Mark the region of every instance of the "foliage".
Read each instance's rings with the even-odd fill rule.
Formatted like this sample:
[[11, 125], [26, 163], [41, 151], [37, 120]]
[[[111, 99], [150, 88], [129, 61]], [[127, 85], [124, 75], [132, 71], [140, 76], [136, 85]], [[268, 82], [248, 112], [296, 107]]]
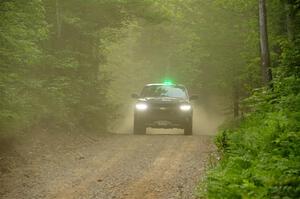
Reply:
[[[288, 36], [288, 32], [280, 31], [275, 32], [275, 27], [278, 29], [279, 18], [271, 18], [273, 31], [271, 35], [271, 43], [273, 46], [273, 60], [274, 64], [273, 73], [274, 76], [272, 89], [263, 88], [255, 89], [250, 97], [244, 100], [243, 105], [247, 111], [242, 118], [231, 127], [227, 127], [219, 133], [216, 139], [216, 143], [222, 158], [216, 167], [209, 170], [205, 182], [201, 184], [202, 188], [199, 192], [199, 197], [216, 198], [298, 198], [300, 194], [300, 158], [299, 154], [300, 148], [300, 83], [299, 68], [300, 62], [299, 57], [300, 53], [299, 48], [299, 31], [295, 31], [293, 40]], [[295, 21], [299, 20], [299, 15], [296, 15]], [[268, 6], [274, 6], [272, 1]], [[276, 6], [281, 6], [284, 4], [276, 4]]]
[[0, 4], [0, 21], [1, 26], [0, 39], [1, 46], [0, 51], [0, 66], [1, 70], [0, 79], [0, 106], [1, 110], [0, 117], [0, 124], [1, 130], [5, 129], [8, 127], [17, 128], [26, 126], [35, 121], [34, 109], [40, 109], [39, 105], [35, 104], [36, 100], [34, 96], [28, 93], [31, 90], [35, 90], [41, 87], [41, 82], [32, 80], [32, 70], [36, 69], [42, 55], [42, 52], [38, 44], [41, 41], [47, 37], [47, 28], [44, 19], [44, 10], [42, 6], [42, 2], [38, 0], [28, 1], [1, 1]]
[[165, 20], [166, 16], [157, 9], [153, 1], [148, 0], [138, 1], [120, 0], [122, 1], [92, 0], [85, 1], [79, 0], [74, 1], [68, 0], [5, 0], [0, 2], [0, 10], [1, 27], [0, 38], [1, 43], [0, 54], [0, 66], [1, 70], [0, 79], [0, 92], [1, 96], [0, 103], [0, 132], [9, 131], [19, 131], [37, 125], [47, 128], [52, 128], [58, 126], [71, 130], [80, 129], [99, 132], [105, 130], [115, 105], [108, 96], [108, 92], [112, 77], [103, 69], [106, 61], [105, 53], [101, 50], [106, 48], [102, 41], [107, 40], [118, 41], [118, 36], [112, 33], [104, 35], [105, 30], [120, 30], [136, 18], [155, 24]]
[[[255, 50], [257, 41], [252, 35], [252, 23], [257, 19], [252, 11], [237, 14], [219, 7], [224, 5], [217, 1], [208, 2], [204, 0], [199, 1], [191, 0], [187, 1], [175, 0], [170, 1], [152, 0], [120, 0], [116, 1], [100, 0], [34, 0], [26, 1], [6, 0], [1, 2], [1, 44], [1, 73], [0, 77], [1, 97], [0, 131], [17, 131], [39, 125], [49, 128], [57, 126], [72, 130], [80, 128], [102, 132], [107, 126], [107, 122], [128, 106], [129, 101], [128, 92], [136, 92], [147, 82], [159, 82], [168, 77], [187, 86], [192, 92], [201, 93], [202, 103], [211, 103], [210, 96], [217, 95], [226, 98], [226, 106], [230, 106], [234, 85], [240, 85], [240, 96], [247, 96], [248, 89], [258, 85], [259, 73]], [[250, 3], [244, 9], [255, 5]], [[251, 42], [247, 42], [250, 34]], [[229, 20], [235, 18], [234, 23]]]
[[[299, 78], [289, 77], [274, 84], [276, 87], [274, 90], [277, 96], [274, 99], [274, 93], [269, 91], [265, 92], [259, 92], [250, 100], [261, 103], [254, 107], [257, 109], [243, 121], [238, 128], [222, 131], [217, 138], [217, 144], [223, 153], [222, 159], [218, 166], [209, 171], [207, 179], [207, 197], [211, 198], [296, 198], [300, 193], [299, 186], [300, 180], [299, 176], [300, 166], [300, 158], [299, 154], [300, 146], [300, 127], [299, 123], [300, 115], [300, 97], [299, 93], [300, 89], [300, 82]], [[287, 90], [287, 85], [294, 88]], [[283, 82], [284, 86], [281, 86]]]
[[[243, 116], [220, 134], [216, 141], [222, 155], [222, 159], [217, 167], [210, 171], [206, 182], [207, 198], [292, 198], [299, 195], [299, 136], [300, 98], [299, 94], [300, 62], [300, 0], [269, 0], [267, 6], [268, 10], [269, 36], [274, 80], [272, 89], [261, 88], [260, 60], [258, 42], [258, 25], [257, 0], [132, 0], [1, 0], [0, 8], [0, 133], [27, 130], [37, 125], [46, 128], [62, 127], [72, 132], [79, 129], [100, 132], [107, 130], [108, 124], [130, 102], [128, 93], [137, 91], [146, 83], [160, 81], [167, 77], [184, 84], [193, 92], [200, 94], [200, 102], [207, 106], [216, 103], [212, 100], [216, 95], [223, 107], [230, 107], [230, 114], [234, 109]], [[243, 108], [237, 110], [242, 100]]]

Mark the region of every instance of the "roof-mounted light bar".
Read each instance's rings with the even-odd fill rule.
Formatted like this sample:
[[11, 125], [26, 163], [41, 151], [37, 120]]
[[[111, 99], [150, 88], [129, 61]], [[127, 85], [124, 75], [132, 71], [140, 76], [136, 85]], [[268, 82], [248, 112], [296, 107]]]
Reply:
[[165, 85], [173, 85], [173, 82], [170, 80], [166, 80], [162, 83]]

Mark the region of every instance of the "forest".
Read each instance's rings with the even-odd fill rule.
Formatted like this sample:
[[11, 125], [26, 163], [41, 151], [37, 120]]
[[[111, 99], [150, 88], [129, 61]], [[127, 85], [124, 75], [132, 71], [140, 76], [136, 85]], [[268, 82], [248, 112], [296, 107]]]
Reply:
[[215, 138], [218, 160], [214, 160], [208, 168], [203, 181], [199, 183], [196, 195], [200, 198], [297, 198], [300, 194], [300, 48], [300, 0], [266, 0], [267, 36], [269, 61], [266, 72], [261, 54], [259, 0], [69, 0], [0, 0], [0, 137], [40, 129], [47, 131], [105, 133], [111, 131], [116, 123], [126, 116], [129, 105], [132, 101], [129, 94], [139, 91], [146, 83], [159, 82], [169, 79], [185, 85], [191, 92], [199, 95], [197, 102], [209, 112], [222, 113], [226, 118]]

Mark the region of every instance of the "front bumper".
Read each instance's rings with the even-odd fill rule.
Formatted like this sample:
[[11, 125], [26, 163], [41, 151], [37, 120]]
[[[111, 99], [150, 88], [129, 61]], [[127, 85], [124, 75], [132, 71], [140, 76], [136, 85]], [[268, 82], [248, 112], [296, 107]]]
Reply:
[[146, 127], [159, 128], [182, 128], [192, 120], [192, 114], [193, 114], [192, 110], [186, 111], [182, 111], [178, 109], [162, 109], [158, 108], [160, 109], [150, 109], [143, 111], [141, 111], [135, 110], [134, 118], [143, 123]]

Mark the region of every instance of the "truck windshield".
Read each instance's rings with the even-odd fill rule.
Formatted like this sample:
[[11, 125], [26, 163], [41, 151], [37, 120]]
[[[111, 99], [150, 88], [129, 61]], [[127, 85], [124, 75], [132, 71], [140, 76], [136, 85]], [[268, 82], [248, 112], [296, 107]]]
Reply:
[[144, 88], [141, 93], [141, 97], [164, 97], [181, 98], [186, 99], [187, 97], [186, 89], [185, 88], [181, 86], [171, 85], [152, 85], [144, 87]]

